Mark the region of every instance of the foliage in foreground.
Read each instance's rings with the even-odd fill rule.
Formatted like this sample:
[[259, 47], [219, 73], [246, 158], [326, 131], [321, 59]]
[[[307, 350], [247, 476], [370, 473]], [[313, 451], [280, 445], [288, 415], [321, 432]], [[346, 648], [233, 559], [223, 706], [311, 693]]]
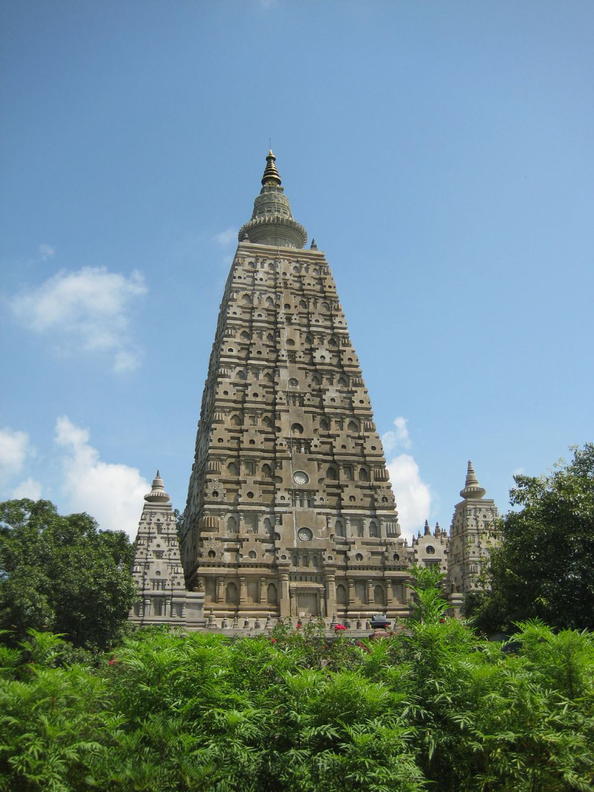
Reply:
[[0, 648], [0, 789], [27, 792], [87, 792], [91, 790], [166, 792], [273, 792], [418, 792], [429, 788], [443, 792], [553, 792], [594, 790], [594, 685], [594, 644], [591, 634], [567, 631], [556, 634], [540, 623], [523, 624], [511, 648], [478, 639], [463, 623], [430, 613], [395, 637], [357, 643], [341, 638], [328, 644], [320, 635], [279, 630], [271, 637], [231, 640], [212, 634], [175, 635], [159, 629], [140, 630], [97, 668], [67, 664], [67, 646], [57, 637], [34, 632], [18, 649]]
[[555, 628], [594, 629], [594, 443], [574, 451], [573, 459], [565, 465], [559, 465], [551, 475], [538, 478], [522, 475], [515, 476], [516, 487], [510, 491], [511, 503], [521, 508], [506, 515], [502, 521], [502, 546], [492, 552], [487, 593], [476, 596], [475, 601], [466, 603], [476, 625], [487, 633], [499, 630], [511, 632], [515, 621], [538, 618]]
[[119, 638], [135, 595], [135, 590], [130, 572], [133, 555], [132, 545], [123, 532], [100, 531], [92, 518], [86, 514], [59, 515], [52, 502], [24, 500], [0, 502], [0, 629], [10, 630], [14, 639], [24, 639], [29, 629], [48, 630], [65, 634], [75, 646], [104, 649]]

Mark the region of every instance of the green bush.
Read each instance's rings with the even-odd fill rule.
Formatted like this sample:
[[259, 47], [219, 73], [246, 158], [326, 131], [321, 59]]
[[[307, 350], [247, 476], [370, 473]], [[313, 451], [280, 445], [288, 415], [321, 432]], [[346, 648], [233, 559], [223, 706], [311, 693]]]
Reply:
[[594, 695], [594, 643], [589, 632], [564, 631], [557, 634], [538, 622], [520, 624], [511, 647], [485, 641], [456, 619], [437, 620], [432, 606], [428, 618], [411, 621], [407, 630], [394, 637], [356, 643], [344, 636], [329, 642], [315, 628], [305, 634], [280, 628], [272, 636], [233, 640], [210, 634], [181, 635], [161, 629], [138, 630], [111, 655], [74, 664], [64, 640], [34, 632], [17, 648], [0, 651], [0, 789], [23, 792], [81, 792], [95, 789], [113, 792], [275, 791], [300, 792], [328, 791], [415, 792], [433, 789], [442, 792], [550, 792], [594, 790]]

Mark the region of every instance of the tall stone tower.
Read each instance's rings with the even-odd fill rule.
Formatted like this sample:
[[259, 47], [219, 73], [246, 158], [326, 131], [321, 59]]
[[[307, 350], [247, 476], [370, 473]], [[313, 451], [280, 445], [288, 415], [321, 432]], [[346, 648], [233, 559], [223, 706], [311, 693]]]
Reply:
[[230, 620], [299, 619], [314, 617], [359, 621], [380, 610], [391, 616], [407, 614], [407, 553], [400, 531], [380, 438], [375, 429], [370, 402], [327, 260], [314, 244], [305, 251], [306, 231], [293, 217], [272, 152], [268, 153], [260, 193], [255, 199], [252, 217], [239, 231], [239, 243], [224, 292], [205, 387], [186, 508], [182, 553], [188, 584], [204, 594], [209, 626], [225, 626]]
[[493, 500], [484, 498], [485, 490], [479, 483], [471, 461], [469, 460], [465, 484], [459, 495], [464, 499], [455, 506], [451, 527], [448, 552], [448, 569], [447, 582], [450, 594], [450, 601], [457, 616], [465, 594], [482, 588], [480, 578], [482, 568], [493, 546], [498, 543], [499, 535], [497, 528], [498, 510]]

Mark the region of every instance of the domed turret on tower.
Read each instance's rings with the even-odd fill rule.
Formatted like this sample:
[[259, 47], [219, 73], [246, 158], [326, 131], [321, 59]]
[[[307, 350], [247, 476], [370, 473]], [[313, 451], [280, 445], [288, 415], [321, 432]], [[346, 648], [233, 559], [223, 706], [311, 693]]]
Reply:
[[149, 503], [160, 503], [164, 504], [170, 502], [170, 495], [165, 491], [163, 479], [160, 476], [159, 470], [157, 470], [155, 478], [153, 479], [151, 491], [143, 497]]
[[284, 247], [303, 248], [307, 239], [307, 233], [304, 227], [293, 219], [290, 205], [282, 187], [282, 181], [276, 165], [276, 156], [270, 150], [266, 158], [266, 165], [262, 179], [262, 187], [260, 193], [255, 200], [251, 219], [241, 227], [238, 236], [239, 242], [248, 241], [253, 243]]
[[479, 484], [471, 459], [468, 462], [466, 479], [464, 488], [460, 492], [461, 497], [465, 499], [482, 499], [487, 491]]

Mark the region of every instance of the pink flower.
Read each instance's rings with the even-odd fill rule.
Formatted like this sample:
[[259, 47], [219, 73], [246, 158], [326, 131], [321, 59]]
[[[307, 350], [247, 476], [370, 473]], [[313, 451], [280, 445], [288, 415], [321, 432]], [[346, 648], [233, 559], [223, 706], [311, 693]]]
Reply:
[[108, 663], [109, 666], [112, 666], [119, 663], [119, 661], [118, 659], [114, 657], [109, 660]]
[[347, 629], [347, 627], [345, 625], [341, 624], [336, 624], [334, 628], [336, 632], [337, 631], [342, 631]]

